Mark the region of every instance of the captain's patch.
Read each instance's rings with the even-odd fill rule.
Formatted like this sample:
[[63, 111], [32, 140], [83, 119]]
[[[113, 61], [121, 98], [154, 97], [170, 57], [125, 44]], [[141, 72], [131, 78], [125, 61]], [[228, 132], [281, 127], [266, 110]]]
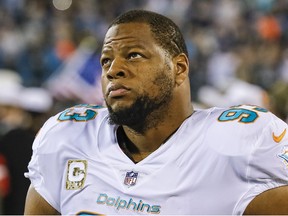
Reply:
[[69, 160], [67, 164], [68, 168], [67, 166], [66, 186], [66, 189], [69, 190], [75, 190], [83, 188], [85, 182], [87, 170], [87, 161], [85, 160]]

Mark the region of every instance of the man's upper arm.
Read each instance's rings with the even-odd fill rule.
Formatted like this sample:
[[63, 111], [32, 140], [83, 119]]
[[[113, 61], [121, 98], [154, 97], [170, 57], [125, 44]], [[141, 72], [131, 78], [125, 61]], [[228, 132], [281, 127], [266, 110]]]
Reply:
[[288, 215], [288, 186], [282, 186], [280, 187], [274, 188], [266, 191], [260, 194], [253, 199], [247, 207], [244, 213], [244, 214], [253, 215]]
[[30, 186], [28, 191], [27, 193], [25, 207], [24, 211], [24, 215], [60, 215], [60, 213], [51, 206], [39, 193], [35, 190], [33, 186]]

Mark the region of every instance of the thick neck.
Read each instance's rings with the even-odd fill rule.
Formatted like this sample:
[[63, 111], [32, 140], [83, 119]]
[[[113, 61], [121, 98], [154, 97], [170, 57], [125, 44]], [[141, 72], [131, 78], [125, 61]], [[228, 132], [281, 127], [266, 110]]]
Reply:
[[147, 128], [144, 133], [139, 133], [132, 129], [124, 125], [121, 133], [123, 133], [123, 139], [126, 139], [124, 149], [122, 148], [124, 152], [129, 157], [135, 162], [137, 162], [143, 159], [160, 147], [163, 144], [174, 134], [181, 125], [194, 111], [191, 103], [190, 102], [184, 105], [177, 111], [179, 112], [171, 111], [174, 109], [166, 110], [165, 114], [165, 118], [163, 118], [158, 122], [151, 127]]

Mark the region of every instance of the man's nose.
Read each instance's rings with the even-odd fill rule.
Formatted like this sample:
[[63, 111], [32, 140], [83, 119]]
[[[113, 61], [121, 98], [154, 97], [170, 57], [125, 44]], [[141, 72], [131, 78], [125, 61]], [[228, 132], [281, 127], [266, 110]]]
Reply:
[[127, 75], [125, 63], [119, 58], [115, 58], [111, 64], [111, 65], [108, 71], [107, 72], [106, 76], [108, 80], [116, 79], [121, 78], [125, 78]]

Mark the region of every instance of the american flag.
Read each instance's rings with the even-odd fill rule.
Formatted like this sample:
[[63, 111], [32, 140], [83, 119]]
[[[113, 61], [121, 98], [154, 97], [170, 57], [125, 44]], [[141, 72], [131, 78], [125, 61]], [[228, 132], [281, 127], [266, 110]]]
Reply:
[[99, 62], [99, 53], [97, 53], [96, 49], [91, 49], [91, 47], [85, 46], [80, 45], [78, 49], [59, 67], [47, 81], [45, 84], [46, 87], [56, 99], [60, 100], [66, 100], [75, 101], [80, 103], [84, 103], [102, 105], [103, 103], [103, 96], [101, 88], [101, 66]]

